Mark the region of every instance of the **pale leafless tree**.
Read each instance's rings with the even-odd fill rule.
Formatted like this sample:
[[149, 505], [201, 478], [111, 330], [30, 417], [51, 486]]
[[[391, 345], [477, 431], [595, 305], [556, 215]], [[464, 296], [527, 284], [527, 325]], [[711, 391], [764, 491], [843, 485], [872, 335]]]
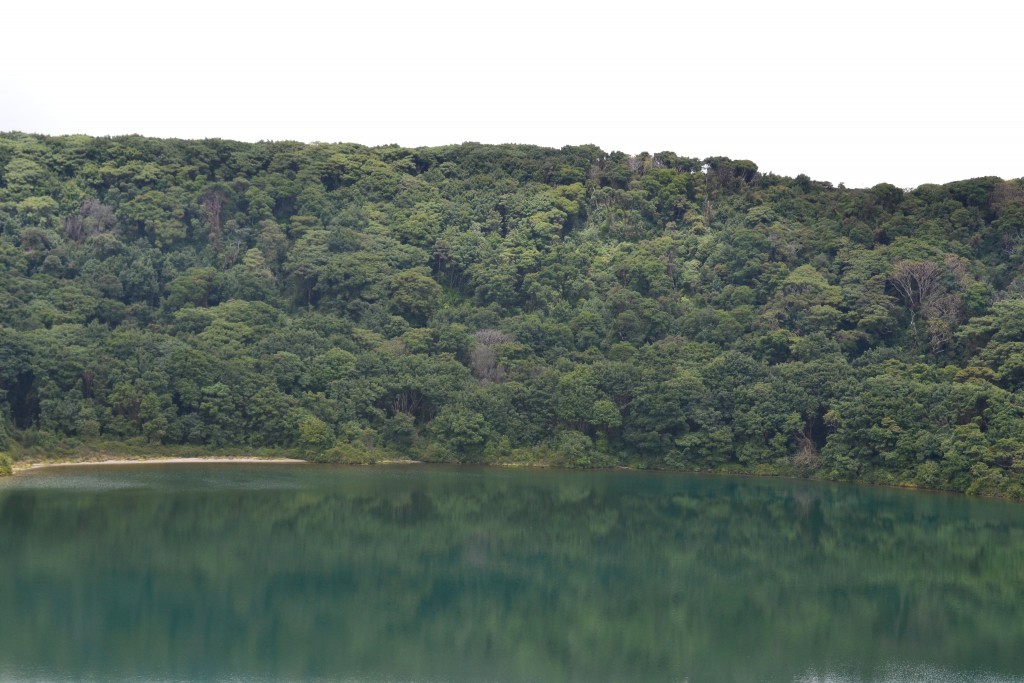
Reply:
[[939, 265], [928, 261], [897, 261], [893, 267], [893, 272], [889, 280], [910, 311], [911, 315], [911, 326], [915, 325], [916, 319], [932, 298], [940, 293], [942, 269]]
[[929, 335], [929, 345], [932, 352], [937, 353], [943, 350], [952, 338], [956, 328], [962, 319], [963, 311], [963, 305], [962, 298], [956, 294], [949, 293], [932, 297], [927, 303], [922, 313], [922, 317], [927, 321], [927, 327]]
[[961, 296], [947, 287], [943, 281], [944, 275], [951, 274], [961, 289], [972, 281], [966, 261], [954, 255], [947, 255], [943, 265], [927, 261], [899, 261], [895, 263], [889, 280], [910, 312], [912, 328], [917, 335], [916, 321], [919, 316], [926, 323], [930, 350], [936, 354], [946, 347], [963, 317], [963, 301]]
[[482, 384], [497, 383], [503, 381], [505, 373], [503, 368], [497, 362], [497, 357], [493, 347], [483, 346], [476, 346], [470, 352], [470, 364], [473, 374]]
[[632, 156], [627, 159], [627, 166], [633, 174], [640, 175], [644, 175], [648, 163], [648, 159], [642, 156]]
[[806, 435], [799, 436], [799, 447], [797, 452], [793, 457], [793, 464], [801, 475], [807, 476], [820, 469], [823, 465], [823, 460], [812, 439]]
[[476, 344], [470, 352], [470, 366], [475, 377], [482, 383], [499, 383], [504, 380], [505, 370], [497, 363], [497, 356], [496, 347], [513, 341], [513, 337], [499, 330], [488, 328], [477, 330], [474, 336]]
[[490, 328], [485, 328], [477, 331], [474, 336], [478, 345], [489, 346], [496, 346], [494, 345], [509, 343], [513, 341], [513, 337], [506, 333], [496, 329]]
[[64, 222], [65, 235], [74, 242], [80, 243], [90, 236], [111, 231], [116, 226], [117, 220], [112, 208], [95, 199], [89, 199], [82, 203], [77, 214], [66, 218]]

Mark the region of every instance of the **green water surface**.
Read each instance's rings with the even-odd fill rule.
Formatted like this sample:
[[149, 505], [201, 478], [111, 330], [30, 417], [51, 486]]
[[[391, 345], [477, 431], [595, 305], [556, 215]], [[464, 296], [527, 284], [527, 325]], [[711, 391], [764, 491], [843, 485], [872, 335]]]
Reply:
[[374, 683], [665, 682], [1024, 681], [1024, 506], [946, 496], [805, 482], [613, 472], [519, 471], [418, 466], [379, 468], [191, 463], [58, 468], [25, 473], [0, 483], [0, 681], [337, 681]]

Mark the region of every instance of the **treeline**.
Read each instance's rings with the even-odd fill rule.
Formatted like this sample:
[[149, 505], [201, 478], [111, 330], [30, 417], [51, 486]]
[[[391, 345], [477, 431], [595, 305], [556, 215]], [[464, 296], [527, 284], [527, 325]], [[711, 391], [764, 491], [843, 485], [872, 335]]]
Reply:
[[905, 190], [886, 184], [863, 190], [761, 173], [751, 161], [605, 152], [597, 148], [464, 145], [413, 149], [353, 145], [36, 136], [0, 134], [0, 442], [12, 453], [109, 441], [291, 449], [324, 461], [370, 461], [391, 456], [441, 461], [673, 468], [795, 474], [1024, 497], [1024, 182], [990, 177]]

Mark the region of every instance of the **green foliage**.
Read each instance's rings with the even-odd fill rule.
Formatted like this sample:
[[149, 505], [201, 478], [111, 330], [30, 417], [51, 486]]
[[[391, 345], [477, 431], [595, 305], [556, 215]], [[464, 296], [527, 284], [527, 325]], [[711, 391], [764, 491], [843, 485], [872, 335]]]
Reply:
[[606, 152], [591, 146], [552, 149], [474, 144], [418, 149], [317, 144], [67, 138], [0, 134], [0, 423], [14, 441], [39, 447], [109, 439], [152, 445], [299, 449], [309, 457], [338, 463], [410, 457], [440, 461], [655, 467], [799, 474], [1014, 496], [1024, 484], [1024, 182], [981, 178], [905, 191], [884, 183], [864, 191], [763, 174], [752, 161]]
[[333, 436], [329, 425], [322, 420], [314, 416], [308, 416], [301, 419], [298, 424], [299, 436], [299, 443], [302, 448], [308, 451], [317, 452], [324, 450], [333, 441]]

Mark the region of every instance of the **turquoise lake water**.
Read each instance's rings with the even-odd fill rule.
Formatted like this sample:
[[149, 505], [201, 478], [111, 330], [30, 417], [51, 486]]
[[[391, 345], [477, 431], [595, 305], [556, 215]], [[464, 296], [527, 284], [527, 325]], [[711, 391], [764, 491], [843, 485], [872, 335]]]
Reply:
[[574, 472], [417, 466], [380, 468], [192, 463], [56, 468], [27, 472], [0, 482], [0, 681], [11, 681], [465, 683], [578, 682], [1024, 682], [1024, 506], [949, 496], [795, 481], [618, 472]]

